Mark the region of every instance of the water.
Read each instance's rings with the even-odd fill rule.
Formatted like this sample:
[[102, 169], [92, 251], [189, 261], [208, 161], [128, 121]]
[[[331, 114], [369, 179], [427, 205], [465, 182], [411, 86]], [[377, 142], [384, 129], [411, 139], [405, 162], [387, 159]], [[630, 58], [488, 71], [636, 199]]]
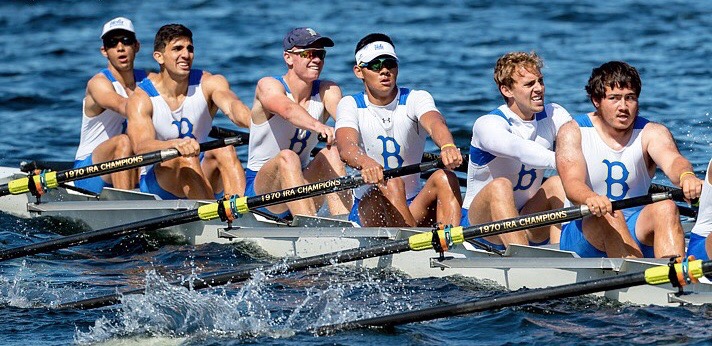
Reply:
[[[99, 53], [101, 24], [119, 14], [133, 19], [142, 46], [136, 66], [156, 70], [151, 54], [153, 35], [160, 25], [179, 21], [193, 30], [196, 49], [195, 66], [225, 76], [238, 96], [251, 106], [256, 82], [262, 76], [284, 73], [280, 44], [284, 33], [294, 26], [311, 26], [337, 43], [329, 52], [323, 77], [337, 81], [347, 95], [363, 88], [351, 71], [355, 42], [368, 32], [383, 32], [393, 36], [401, 62], [399, 85], [429, 90], [447, 120], [459, 147], [467, 147], [473, 120], [502, 103], [491, 77], [495, 59], [510, 50], [534, 50], [545, 59], [546, 101], [560, 103], [574, 115], [592, 110], [583, 89], [592, 68], [608, 60], [626, 60], [638, 68], [644, 80], [640, 111], [648, 118], [666, 124], [697, 171], [703, 172], [710, 157], [710, 97], [708, 82], [712, 73], [708, 58], [712, 52], [709, 44], [712, 10], [706, 2], [652, 1], [585, 2], [572, 0], [542, 1], [361, 1], [357, 2], [293, 1], [128, 1], [116, 2], [54, 1], [33, 2], [7, 1], [0, 3], [0, 119], [0, 163], [16, 165], [21, 159], [72, 160], [79, 138], [81, 100], [87, 79], [107, 63]], [[139, 343], [154, 342], [200, 345], [263, 343], [294, 345], [306, 343], [339, 344], [587, 344], [703, 344], [712, 342], [709, 306], [683, 308], [633, 307], [587, 298], [571, 299], [398, 327], [392, 331], [360, 330], [315, 338], [307, 327], [494, 295], [501, 291], [474, 279], [459, 278], [414, 280], [395, 274], [339, 268], [276, 277], [260, 276], [246, 285], [234, 285], [208, 292], [175, 291], [164, 284], [181, 277], [273, 262], [247, 245], [189, 247], [169, 238], [135, 237], [21, 260], [0, 263], [0, 306], [4, 315], [0, 327], [0, 344]], [[5, 249], [80, 230], [78, 225], [55, 220], [21, 220], [0, 212], [0, 241]], [[116, 286], [142, 285], [148, 282], [154, 289], [148, 296], [131, 298], [121, 310], [61, 311], [50, 308], [55, 304], [112, 292]], [[218, 115], [216, 124], [231, 127], [223, 115]]]

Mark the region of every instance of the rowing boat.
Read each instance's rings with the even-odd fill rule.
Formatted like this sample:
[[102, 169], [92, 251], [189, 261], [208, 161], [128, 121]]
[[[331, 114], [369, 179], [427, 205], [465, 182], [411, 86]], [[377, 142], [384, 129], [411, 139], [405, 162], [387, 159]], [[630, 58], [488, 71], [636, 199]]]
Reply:
[[[539, 247], [512, 245], [502, 254], [485, 251], [466, 242], [438, 256], [435, 252], [412, 251], [357, 261], [356, 266], [397, 269], [414, 278], [457, 275], [490, 280], [510, 290], [555, 286], [637, 272], [667, 263], [664, 259], [579, 258], [575, 253], [560, 250], [554, 245]], [[405, 239], [415, 234], [432, 231], [432, 229], [388, 227], [377, 228], [359, 227], [342, 217], [315, 217], [297, 216], [289, 223], [266, 219], [259, 215], [249, 213], [227, 225], [219, 220], [201, 221], [170, 227], [167, 231], [181, 236], [189, 243], [196, 245], [213, 242], [224, 243], [239, 241], [253, 242], [274, 257], [307, 257]], [[183, 200], [161, 200], [155, 195], [106, 187], [98, 197], [61, 187], [49, 191], [41, 197], [40, 204], [30, 193], [0, 197], [0, 210], [21, 217], [45, 216], [72, 219], [90, 229], [101, 229], [193, 209], [213, 201]], [[669, 285], [632, 287], [627, 289], [603, 292], [604, 296], [618, 301], [639, 304], [671, 305], [712, 303], [712, 283], [703, 278], [700, 283], [685, 287], [685, 294], [680, 295], [678, 290]], [[25, 175], [18, 168], [0, 167], [0, 184]]]

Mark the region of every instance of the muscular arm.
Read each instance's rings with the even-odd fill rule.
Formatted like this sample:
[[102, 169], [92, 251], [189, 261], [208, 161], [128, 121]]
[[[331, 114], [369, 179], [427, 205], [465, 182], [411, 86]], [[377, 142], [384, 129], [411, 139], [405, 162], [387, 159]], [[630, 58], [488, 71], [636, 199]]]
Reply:
[[383, 166], [367, 155], [360, 146], [360, 135], [358, 131], [358, 121], [356, 115], [356, 105], [352, 98], [344, 98], [339, 103], [337, 109], [338, 118], [337, 122], [336, 139], [336, 144], [341, 158], [347, 165], [356, 169], [360, 170], [365, 182], [368, 183], [383, 183]]
[[323, 92], [322, 95], [323, 95], [322, 99], [326, 111], [332, 119], [336, 120], [337, 108], [338, 104], [342, 97], [342, 92], [339, 86], [335, 83], [331, 81], [323, 80], [320, 87]]
[[702, 185], [702, 181], [693, 175], [685, 175], [680, 182], [680, 175], [685, 172], [693, 172], [693, 168], [690, 162], [681, 155], [669, 130], [664, 126], [660, 124], [651, 122], [645, 126], [643, 136], [643, 144], [645, 151], [656, 165], [665, 173], [672, 183], [682, 188], [688, 200], [698, 198], [701, 193]]
[[552, 169], [556, 169], [556, 161], [554, 152], [532, 141], [520, 137], [512, 133], [509, 129], [509, 125], [505, 119], [495, 115], [486, 115], [476, 120], [473, 130], [479, 140], [481, 149], [486, 151], [496, 156], [516, 159], [527, 165], [535, 168]]
[[333, 129], [325, 125], [313, 117], [302, 107], [293, 101], [286, 95], [286, 91], [281, 83], [273, 77], [266, 77], [259, 80], [256, 90], [255, 97], [266, 111], [282, 117], [298, 128], [315, 132], [327, 137], [327, 143], [332, 145], [334, 138], [334, 134]]
[[97, 116], [106, 109], [114, 111], [124, 116], [126, 116], [127, 99], [116, 92], [111, 82], [103, 74], [99, 73], [90, 79], [87, 85], [84, 107], [84, 112], [87, 116], [92, 117]]
[[[213, 75], [204, 71], [202, 84], [208, 100], [212, 100], [212, 103], [219, 109], [235, 124], [248, 129], [250, 125], [251, 111], [232, 91], [228, 82], [222, 75]], [[215, 110], [211, 108], [211, 115]]]
[[[455, 144], [452, 135], [447, 127], [446, 122], [442, 114], [437, 111], [428, 111], [420, 117], [420, 123], [428, 133], [439, 148], [446, 144]], [[441, 158], [445, 166], [450, 169], [454, 169], [460, 166], [463, 160], [460, 152], [458, 148], [454, 146], [448, 146], [441, 151]]]

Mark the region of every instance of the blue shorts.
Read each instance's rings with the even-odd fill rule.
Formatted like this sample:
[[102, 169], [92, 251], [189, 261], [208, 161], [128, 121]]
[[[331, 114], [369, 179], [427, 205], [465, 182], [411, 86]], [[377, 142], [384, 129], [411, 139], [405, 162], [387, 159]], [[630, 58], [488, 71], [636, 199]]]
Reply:
[[[358, 225], [362, 225], [358, 211], [358, 209], [361, 200], [357, 198], [354, 198], [354, 202], [351, 210], [348, 216], [348, 220], [357, 223]], [[411, 204], [415, 197], [415, 196], [411, 198], [406, 200], [408, 206]]]
[[[474, 238], [478, 241], [484, 244], [488, 245], [497, 250], [503, 251], [507, 249], [504, 244], [499, 244], [493, 243], [489, 241], [482, 237], [483, 238]], [[469, 209], [462, 208], [461, 211], [462, 215], [460, 224], [463, 228], [467, 228], [471, 226], [468, 216]], [[539, 246], [548, 244], [550, 240], [546, 240], [539, 243], [531, 242], [530, 240], [529, 245], [532, 246]]]
[[[257, 195], [254, 189], [254, 181], [258, 172], [249, 169], [245, 169], [246, 179], [246, 185], [245, 196], [248, 197], [256, 196]], [[288, 210], [279, 214], [271, 213], [266, 207], [258, 208], [259, 210], [270, 215], [278, 217], [282, 219], [288, 219], [292, 217], [291, 212]]]
[[[90, 177], [91, 178], [82, 179], [74, 181], [74, 186], [99, 194], [104, 187], [113, 187], [113, 185], [105, 182], [100, 176]], [[89, 166], [93, 164], [92, 159], [92, 155], [90, 155], [82, 160], [78, 160], [74, 161], [73, 169], [74, 168]]]
[[690, 241], [689, 239], [687, 254], [688, 256], [693, 255], [696, 259], [701, 260], [709, 260], [709, 257], [706, 251], [706, 238], [692, 232], [690, 235]]
[[[572, 251], [576, 253], [581, 257], [588, 258], [594, 258], [607, 257], [606, 253], [596, 248], [587, 241], [584, 236], [582, 230], [582, 220], [578, 219], [567, 224], [562, 230], [560, 245], [560, 250]], [[653, 247], [642, 244], [637, 237], [635, 233], [635, 226], [642, 209], [642, 207], [626, 218], [626, 222], [629, 232], [639, 247], [644, 257], [649, 258], [655, 258], [654, 254]]]

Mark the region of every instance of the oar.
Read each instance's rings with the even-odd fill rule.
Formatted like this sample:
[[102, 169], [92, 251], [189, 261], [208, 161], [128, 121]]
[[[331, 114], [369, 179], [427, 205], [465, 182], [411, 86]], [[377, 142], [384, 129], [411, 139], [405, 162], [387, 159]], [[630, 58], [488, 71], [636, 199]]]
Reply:
[[[369, 327], [387, 327], [409, 323], [426, 321], [430, 320], [519, 305], [588, 294], [605, 291], [627, 288], [646, 284], [657, 285], [670, 282], [669, 274], [670, 269], [666, 264], [650, 268], [642, 272], [621, 275], [559, 286], [519, 291], [479, 300], [461, 303], [444, 305], [425, 309], [407, 311], [390, 315], [365, 319], [344, 323], [319, 327], [314, 330], [317, 334], [325, 334], [337, 331]], [[712, 261], [703, 261], [697, 260], [689, 262], [688, 267], [689, 276], [696, 278], [712, 275]], [[675, 273], [682, 273], [682, 264], [678, 263], [675, 267]]]
[[[364, 184], [363, 179], [360, 174], [352, 176], [347, 176], [268, 193], [250, 197], [242, 197], [234, 195], [225, 200], [201, 206], [197, 208], [159, 217], [93, 231], [86, 232], [38, 243], [0, 251], [0, 260], [6, 260], [69, 247], [76, 245], [108, 239], [129, 234], [154, 230], [201, 220], [210, 220], [218, 218], [230, 220], [254, 209], [354, 188]], [[435, 168], [441, 164], [437, 160], [383, 171], [385, 179], [418, 173]]]
[[[342, 263], [410, 251], [418, 251], [432, 248], [434, 240], [433, 232], [426, 232], [411, 236], [406, 239], [386, 242], [367, 247], [346, 250], [304, 258], [290, 260], [280, 267], [279, 272], [285, 273], [327, 266], [338, 263]], [[454, 227], [449, 230], [449, 236], [454, 244], [460, 244], [467, 240], [478, 237], [500, 234], [530, 228], [534, 228], [578, 219], [591, 214], [587, 206], [582, 205], [532, 214], [519, 217], [476, 225], [463, 229], [463, 227]], [[243, 281], [249, 279], [255, 267], [249, 270], [241, 270], [206, 276], [189, 283], [180, 283], [184, 286], [199, 289]], [[119, 303], [121, 295], [144, 293], [142, 288], [116, 294], [67, 303], [59, 305], [60, 308], [79, 308], [90, 309]], [[612, 202], [614, 210], [640, 206], [672, 198], [673, 194], [682, 194], [681, 190], [664, 192], [636, 197]], [[445, 230], [437, 230], [437, 240], [447, 239]], [[260, 270], [270, 270], [271, 266], [261, 266]]]
[[[59, 171], [50, 171], [31, 176], [32, 180], [32, 186], [30, 186], [30, 177], [25, 177], [13, 180], [6, 184], [0, 185], [0, 196], [22, 194], [34, 190], [36, 191], [55, 188], [61, 183], [99, 176], [116, 172], [140, 167], [165, 161], [179, 157], [180, 153], [177, 149], [171, 148], [109, 161], [71, 169]], [[230, 145], [236, 146], [246, 144], [247, 140], [247, 135], [236, 135], [238, 136], [224, 138], [200, 144], [200, 151], [203, 152]]]

